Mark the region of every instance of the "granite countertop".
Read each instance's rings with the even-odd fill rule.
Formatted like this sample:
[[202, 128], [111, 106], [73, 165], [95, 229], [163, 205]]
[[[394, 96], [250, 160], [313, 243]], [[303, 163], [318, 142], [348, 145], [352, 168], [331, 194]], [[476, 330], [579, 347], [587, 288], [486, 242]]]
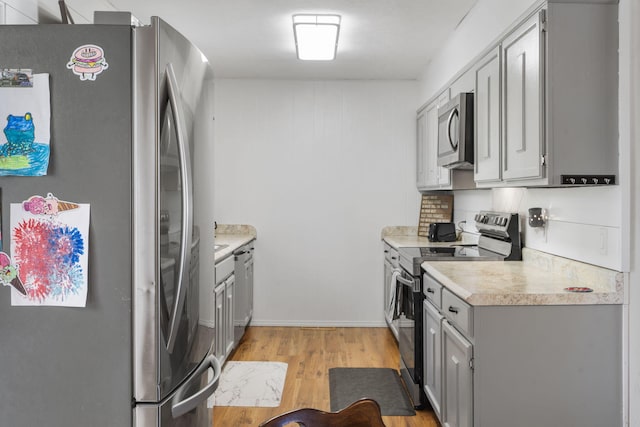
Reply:
[[[528, 305], [580, 305], [603, 304], [622, 304], [624, 300], [624, 287], [625, 275], [619, 272], [529, 249], [523, 248], [523, 261], [454, 261], [426, 262], [421, 265], [423, 269], [448, 289], [473, 306]], [[567, 287], [589, 287], [594, 292], [578, 293], [566, 291]]]
[[215, 234], [215, 245], [228, 245], [215, 251], [214, 259], [216, 263], [232, 255], [235, 250], [257, 238], [257, 233], [255, 227], [248, 225], [226, 224], [218, 224]]

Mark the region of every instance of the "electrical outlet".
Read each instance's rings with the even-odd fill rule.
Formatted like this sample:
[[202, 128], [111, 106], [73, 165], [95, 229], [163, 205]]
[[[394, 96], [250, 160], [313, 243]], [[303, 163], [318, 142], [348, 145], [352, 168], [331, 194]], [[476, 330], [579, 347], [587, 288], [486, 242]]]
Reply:
[[599, 253], [602, 255], [606, 255], [608, 251], [608, 236], [607, 229], [605, 228], [600, 228], [599, 231]]

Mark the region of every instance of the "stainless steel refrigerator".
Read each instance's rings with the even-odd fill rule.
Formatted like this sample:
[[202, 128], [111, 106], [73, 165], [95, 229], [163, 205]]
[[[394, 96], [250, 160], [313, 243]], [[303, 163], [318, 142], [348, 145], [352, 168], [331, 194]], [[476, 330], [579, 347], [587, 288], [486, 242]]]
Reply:
[[[151, 25], [134, 27], [126, 23], [110, 24], [108, 15], [101, 25], [0, 26], [0, 68], [20, 68], [49, 74], [51, 123], [50, 156], [47, 176], [0, 176], [2, 204], [2, 241], [5, 252], [10, 248], [9, 204], [27, 200], [30, 196], [51, 193], [64, 200], [90, 204], [88, 292], [86, 307], [11, 307], [10, 288], [0, 286], [0, 426], [82, 426], [163, 426], [211, 427], [213, 418], [205, 402], [216, 388], [220, 367], [212, 352], [213, 336], [213, 280], [199, 280], [200, 273], [213, 265], [213, 212], [199, 209], [199, 199], [210, 205], [210, 183], [194, 181], [194, 177], [208, 176], [212, 139], [212, 70], [205, 57], [196, 47], [161, 19], [152, 18]], [[104, 56], [101, 72], [74, 73], [73, 53], [79, 46], [98, 46]], [[88, 61], [92, 52], [84, 52], [83, 68], [101, 61]]]

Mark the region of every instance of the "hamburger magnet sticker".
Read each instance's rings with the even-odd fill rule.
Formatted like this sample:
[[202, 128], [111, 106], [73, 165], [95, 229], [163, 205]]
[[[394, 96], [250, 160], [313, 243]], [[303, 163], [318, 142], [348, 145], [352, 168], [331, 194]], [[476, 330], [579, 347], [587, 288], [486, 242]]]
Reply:
[[109, 67], [104, 56], [104, 52], [102, 48], [96, 45], [87, 44], [79, 47], [75, 50], [66, 66], [73, 71], [73, 73], [79, 76], [81, 81], [95, 81], [97, 76]]

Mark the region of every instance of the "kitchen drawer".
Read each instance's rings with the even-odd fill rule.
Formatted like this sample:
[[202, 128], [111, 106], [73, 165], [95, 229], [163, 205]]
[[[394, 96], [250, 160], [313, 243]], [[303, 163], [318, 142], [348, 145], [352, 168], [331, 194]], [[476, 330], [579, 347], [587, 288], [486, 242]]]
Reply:
[[471, 306], [455, 295], [445, 287], [442, 291], [442, 312], [455, 326], [459, 328], [461, 332], [469, 337], [473, 337], [473, 311]]
[[423, 274], [423, 291], [427, 300], [429, 300], [434, 306], [440, 310], [442, 307], [442, 292], [443, 286], [433, 278], [427, 274]]
[[234, 269], [235, 265], [233, 257], [228, 257], [223, 260], [215, 264], [215, 276], [216, 286], [222, 282], [233, 273], [234, 273]]
[[397, 250], [385, 242], [384, 245], [384, 250], [385, 258], [394, 268], [398, 268], [399, 264], [399, 255]]

